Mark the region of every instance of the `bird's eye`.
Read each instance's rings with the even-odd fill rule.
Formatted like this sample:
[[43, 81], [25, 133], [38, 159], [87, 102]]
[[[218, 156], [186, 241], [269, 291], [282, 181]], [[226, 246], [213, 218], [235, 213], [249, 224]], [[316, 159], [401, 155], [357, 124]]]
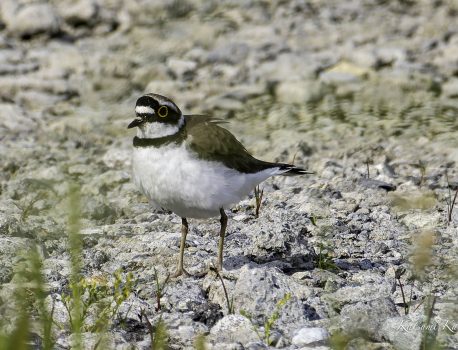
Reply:
[[168, 113], [169, 112], [167, 107], [166, 106], [162, 106], [158, 109], [157, 114], [158, 112], [159, 117], [163, 118], [167, 117]]

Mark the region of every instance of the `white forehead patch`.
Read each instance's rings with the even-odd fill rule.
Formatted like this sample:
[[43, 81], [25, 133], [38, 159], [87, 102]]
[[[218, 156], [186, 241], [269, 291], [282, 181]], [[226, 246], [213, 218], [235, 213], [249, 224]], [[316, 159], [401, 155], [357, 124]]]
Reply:
[[151, 107], [145, 106], [136, 106], [135, 111], [138, 114], [153, 114], [155, 113], [153, 109]]

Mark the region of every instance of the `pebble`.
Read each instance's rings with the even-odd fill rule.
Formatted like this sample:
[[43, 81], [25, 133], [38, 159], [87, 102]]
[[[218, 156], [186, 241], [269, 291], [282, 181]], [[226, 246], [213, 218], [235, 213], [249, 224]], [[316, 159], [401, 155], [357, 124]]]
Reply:
[[442, 91], [445, 96], [452, 98], [458, 98], [458, 78], [453, 78], [448, 81], [442, 86]]
[[92, 23], [96, 18], [98, 11], [98, 7], [97, 3], [93, 0], [79, 0], [75, 2], [62, 1], [59, 7], [60, 13], [64, 20], [68, 23], [75, 26], [80, 25], [87, 25]]
[[295, 334], [292, 339], [292, 344], [298, 346], [304, 346], [308, 345], [312, 346], [319, 345], [325, 345], [327, 342], [330, 336], [327, 330], [323, 328], [313, 327], [306, 327], [302, 328], [295, 332]]
[[277, 100], [283, 103], [288, 103], [303, 104], [308, 102], [312, 100], [319, 100], [320, 94], [320, 88], [319, 84], [313, 83], [308, 82], [310, 81], [293, 81], [286, 81], [279, 83], [275, 90]]
[[382, 181], [373, 179], [369, 179], [365, 178], [360, 180], [360, 183], [363, 187], [375, 189], [383, 189], [387, 191], [387, 192], [394, 191], [396, 190], [396, 186], [392, 184]]
[[187, 80], [191, 78], [194, 74], [197, 67], [197, 63], [193, 61], [187, 60], [182, 60], [174, 58], [171, 58], [167, 60], [167, 66], [172, 73], [175, 78], [182, 80]]
[[50, 35], [58, 31], [59, 29], [59, 19], [53, 6], [46, 3], [33, 3], [22, 6], [18, 6], [15, 0], [5, 0], [1, 8], [2, 12], [2, 16], [8, 31], [13, 34], [19, 36], [35, 35], [36, 34], [43, 33]]
[[219, 321], [215, 325], [210, 331], [210, 339], [216, 341], [220, 343], [230, 343], [235, 342], [243, 344], [247, 344], [251, 342], [257, 341], [259, 339], [253, 327], [253, 324], [245, 317], [241, 315], [227, 315]]

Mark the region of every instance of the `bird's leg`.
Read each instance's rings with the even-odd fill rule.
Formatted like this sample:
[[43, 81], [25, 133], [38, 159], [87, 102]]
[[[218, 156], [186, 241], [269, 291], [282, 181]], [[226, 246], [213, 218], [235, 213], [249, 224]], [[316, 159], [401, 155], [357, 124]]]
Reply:
[[220, 212], [221, 216], [220, 221], [221, 225], [220, 232], [220, 236], [218, 250], [218, 254], [217, 267], [218, 271], [221, 271], [223, 267], [223, 254], [224, 242], [225, 234], [227, 226], [227, 220], [228, 222], [227, 216], [223, 208], [220, 208]]
[[172, 278], [175, 278], [183, 274], [187, 276], [191, 275], [185, 270], [183, 265], [184, 253], [185, 246], [187, 233], [188, 233], [188, 223], [186, 219], [187, 218], [182, 218], [181, 234], [181, 238], [180, 249], [179, 258], [176, 272], [172, 275]]

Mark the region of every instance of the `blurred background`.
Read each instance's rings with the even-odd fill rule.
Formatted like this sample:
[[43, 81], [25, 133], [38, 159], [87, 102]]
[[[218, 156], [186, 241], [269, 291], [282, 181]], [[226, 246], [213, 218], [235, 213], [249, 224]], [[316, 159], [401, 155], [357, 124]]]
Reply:
[[[81, 200], [79, 225], [85, 234], [87, 248], [97, 245], [95, 237], [125, 233], [147, 233], [158, 230], [176, 231], [178, 222], [147, 225], [149, 206], [130, 181], [130, 161], [133, 132], [126, 129], [134, 114], [135, 101], [143, 93], [152, 92], [171, 97], [185, 114], [208, 114], [230, 121], [226, 126], [260, 159], [293, 162], [316, 173], [297, 186], [330, 198], [306, 207], [306, 213], [326, 216], [328, 205], [339, 198], [337, 191], [353, 191], [357, 182], [364, 178], [381, 181], [360, 183], [358, 189], [373, 188], [396, 189], [404, 206], [412, 209], [412, 203], [403, 199], [414, 193], [415, 207], [431, 211], [410, 217], [407, 226], [429, 227], [457, 223], [457, 209], [446, 218], [458, 180], [458, 10], [457, 0], [321, 0], [261, 1], [241, 0], [219, 1], [181, 0], [0, 0], [0, 283], [8, 286], [16, 277], [17, 252], [38, 244], [45, 259], [54, 292], [59, 294], [68, 272], [64, 237], [68, 230], [68, 182], [79, 184]], [[103, 247], [87, 256], [86, 267], [113, 272], [118, 265], [112, 263]], [[3, 287], [2, 313], [13, 292], [13, 287]], [[456, 260], [456, 234], [444, 254]], [[143, 226], [131, 226], [129, 220], [134, 219]]]

